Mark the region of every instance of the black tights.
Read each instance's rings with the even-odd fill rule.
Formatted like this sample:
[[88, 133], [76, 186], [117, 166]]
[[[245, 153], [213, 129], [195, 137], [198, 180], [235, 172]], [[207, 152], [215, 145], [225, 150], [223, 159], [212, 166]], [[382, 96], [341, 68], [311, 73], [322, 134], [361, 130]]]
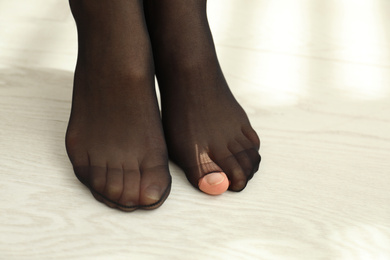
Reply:
[[[110, 206], [129, 211], [139, 208], [152, 209], [161, 205], [169, 194], [171, 182], [168, 166], [168, 156], [183, 169], [190, 183], [197, 188], [200, 179], [208, 174], [221, 171], [226, 174], [230, 182], [229, 190], [241, 191], [256, 171], [260, 161], [259, 151], [260, 142], [244, 111], [234, 98], [226, 82], [218, 62], [212, 37], [207, 21], [205, 0], [142, 0], [70, 0], [72, 12], [77, 23], [79, 50], [74, 82], [72, 109], [66, 138], [67, 150], [77, 176], [92, 192], [96, 198]], [[155, 73], [158, 79], [162, 103], [162, 118], [161, 120], [154, 85]]]

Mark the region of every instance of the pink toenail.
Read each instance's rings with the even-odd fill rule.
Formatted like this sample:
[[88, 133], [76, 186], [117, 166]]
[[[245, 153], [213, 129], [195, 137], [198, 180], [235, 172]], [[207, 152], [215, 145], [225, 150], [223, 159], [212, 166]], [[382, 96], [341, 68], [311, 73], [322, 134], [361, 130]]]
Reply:
[[210, 195], [218, 195], [223, 193], [228, 189], [229, 185], [229, 181], [225, 173], [223, 172], [216, 172], [205, 175], [202, 179], [199, 180], [199, 184], [198, 185], [200, 190]]

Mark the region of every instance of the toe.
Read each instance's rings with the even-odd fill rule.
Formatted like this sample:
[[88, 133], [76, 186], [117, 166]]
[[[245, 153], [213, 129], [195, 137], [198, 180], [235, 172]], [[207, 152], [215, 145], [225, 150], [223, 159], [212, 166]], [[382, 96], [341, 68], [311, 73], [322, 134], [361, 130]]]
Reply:
[[134, 210], [138, 208], [139, 202], [139, 198], [140, 188], [141, 178], [140, 171], [136, 170], [124, 169], [124, 185], [123, 192], [120, 199], [119, 200], [120, 207], [119, 208], [125, 211], [130, 211]]
[[195, 188], [199, 188], [199, 182], [205, 175], [216, 172], [223, 172], [223, 171], [210, 157], [206, 149], [202, 149], [201, 151], [197, 150], [197, 152], [192, 154], [190, 159], [191, 163], [187, 163], [193, 166], [187, 167], [182, 167], [185, 173], [188, 180]]
[[246, 184], [247, 184], [248, 178], [243, 169], [233, 154], [228, 150], [224, 150], [220, 149], [218, 152], [218, 156], [215, 156], [214, 160], [216, 164], [220, 166], [225, 174], [227, 175], [230, 182], [229, 190], [236, 191], [240, 191], [245, 188]]
[[148, 207], [155, 204], [156, 203], [163, 197], [163, 194], [166, 188], [161, 185], [156, 183], [157, 184], [152, 184], [145, 188], [142, 193], [142, 201], [141, 205]]
[[245, 175], [248, 179], [251, 174], [252, 174], [254, 166], [253, 163], [247, 153], [245, 148], [240, 144], [237, 142], [233, 142], [235, 143], [231, 143], [228, 147], [229, 150], [233, 155], [244, 172]]
[[249, 140], [251, 144], [255, 146], [258, 151], [260, 149], [260, 145], [261, 143], [259, 137], [254, 129], [249, 125], [245, 126], [243, 126], [241, 130], [243, 135]]
[[259, 143], [254, 143], [244, 136], [241, 138], [237, 139], [237, 141], [245, 151], [249, 160], [250, 160], [250, 168], [251, 173], [249, 178], [250, 180], [257, 171], [258, 171], [260, 162], [261, 161], [261, 157], [259, 153], [259, 146], [258, 148]]
[[249, 178], [250, 179], [252, 178], [254, 174], [258, 171], [261, 160], [261, 157], [258, 151], [259, 150], [253, 149], [247, 149], [246, 152], [252, 163], [253, 168], [252, 169], [252, 173]]
[[123, 172], [122, 168], [113, 168], [109, 167], [107, 171], [106, 181], [106, 185], [103, 194], [107, 199], [113, 202], [117, 203], [122, 194], [123, 190]]
[[89, 169], [88, 182], [90, 189], [91, 189], [95, 192], [99, 193], [101, 195], [103, 194], [106, 184], [107, 167], [95, 166], [90, 166]]
[[118, 206], [117, 201], [123, 189], [123, 184], [121, 180], [122, 177], [121, 170], [113, 168], [98, 166], [91, 166], [89, 176], [89, 187], [94, 197], [99, 201], [103, 203], [112, 208], [117, 208]]
[[239, 192], [243, 190], [246, 186], [248, 181], [248, 178], [245, 176], [244, 175], [242, 170], [236, 169], [232, 171], [231, 176], [232, 176], [231, 179], [232, 180], [230, 186], [229, 185], [229, 190]]
[[153, 209], [158, 207], [162, 205], [162, 204], [168, 196], [170, 191], [171, 183], [171, 177], [167, 165], [162, 165], [149, 168], [141, 168], [141, 183], [140, 192], [139, 207], [145, 209]]
[[208, 174], [203, 177], [199, 180], [199, 189], [205, 193], [211, 195], [219, 195], [223, 193], [228, 189], [229, 185], [229, 181], [225, 173], [223, 172], [215, 172]]

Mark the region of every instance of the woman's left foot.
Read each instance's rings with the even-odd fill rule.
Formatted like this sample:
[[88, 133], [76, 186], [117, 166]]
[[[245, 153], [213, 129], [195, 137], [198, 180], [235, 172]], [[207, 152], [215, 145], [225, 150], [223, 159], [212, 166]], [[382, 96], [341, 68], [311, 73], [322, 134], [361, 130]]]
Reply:
[[[239, 191], [243, 190], [258, 168], [261, 159], [259, 154], [260, 140], [250, 124], [247, 115], [233, 96], [226, 82], [218, 62], [212, 37], [207, 21], [206, 10], [206, 1], [158, 0], [147, 0], [145, 4], [145, 10], [153, 47], [156, 72], [161, 92], [163, 125], [170, 158], [182, 168], [191, 184], [209, 194], [217, 195], [224, 192], [228, 188], [233, 191]], [[227, 175], [228, 180], [224, 180], [221, 172]]]

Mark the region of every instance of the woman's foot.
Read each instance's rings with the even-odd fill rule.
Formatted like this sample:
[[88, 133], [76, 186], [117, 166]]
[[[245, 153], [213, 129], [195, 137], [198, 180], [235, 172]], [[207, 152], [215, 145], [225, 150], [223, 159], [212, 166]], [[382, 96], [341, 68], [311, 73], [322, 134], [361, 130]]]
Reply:
[[79, 40], [79, 52], [74, 84], [72, 110], [66, 137], [67, 151], [77, 176], [92, 192], [95, 197], [109, 206], [129, 211], [139, 208], [152, 209], [161, 205], [170, 193], [171, 179], [168, 169], [168, 159], [154, 86], [154, 72], [151, 48], [144, 19], [143, 9], [141, 1], [111, 0], [70, 0], [71, 8], [77, 24]]
[[[234, 191], [240, 191], [246, 187], [248, 181], [258, 169], [260, 161], [259, 149], [260, 143], [258, 136], [251, 126], [244, 111], [234, 98], [226, 82], [218, 62], [206, 15], [206, 0], [146, 0], [145, 5], [145, 11], [152, 41], [156, 72], [161, 92], [163, 124], [170, 157], [175, 162], [184, 170], [189, 181], [196, 187], [210, 194], [219, 194], [225, 191], [227, 187]], [[224, 176], [220, 172], [225, 173], [229, 181], [224, 180]]]

